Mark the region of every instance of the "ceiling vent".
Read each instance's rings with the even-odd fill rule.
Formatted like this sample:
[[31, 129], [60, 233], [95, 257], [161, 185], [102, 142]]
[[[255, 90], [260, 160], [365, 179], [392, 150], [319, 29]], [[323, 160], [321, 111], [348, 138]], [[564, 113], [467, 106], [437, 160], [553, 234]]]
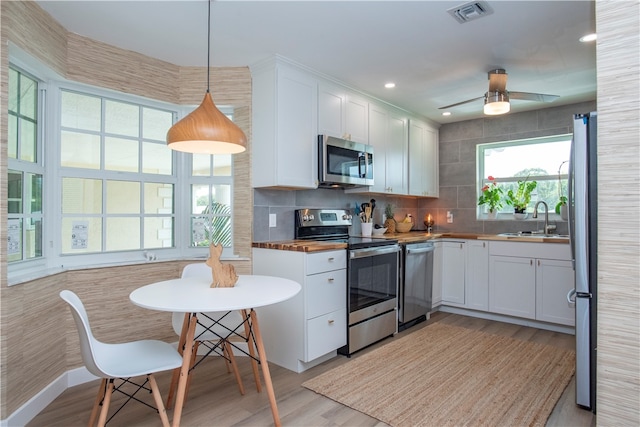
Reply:
[[460, 23], [465, 23], [482, 17], [493, 13], [493, 9], [484, 1], [472, 1], [456, 7], [446, 10], [451, 15]]

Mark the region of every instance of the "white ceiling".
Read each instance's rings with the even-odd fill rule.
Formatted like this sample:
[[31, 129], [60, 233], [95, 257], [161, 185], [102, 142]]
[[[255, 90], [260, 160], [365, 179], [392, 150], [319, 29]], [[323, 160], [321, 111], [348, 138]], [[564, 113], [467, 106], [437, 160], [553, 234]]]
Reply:
[[[434, 1], [257, 1], [224, 0], [212, 2], [211, 66], [249, 66], [276, 53], [338, 79], [365, 92], [441, 123], [445, 123], [482, 117], [482, 100], [450, 109], [452, 116], [444, 118], [439, 107], [481, 96], [488, 90], [487, 71], [502, 67], [509, 73], [507, 90], [560, 95], [559, 99], [550, 104], [518, 100], [511, 100], [512, 112], [523, 111], [596, 99], [596, 64], [595, 43], [579, 43], [578, 38], [595, 30], [594, 1], [509, 1], [487, 0], [494, 13], [461, 25], [447, 13], [448, 9], [464, 4], [466, 0]], [[191, 66], [206, 66], [207, 0], [155, 1], [46, 1], [37, 2], [69, 31], [116, 46], [134, 51], [178, 65]], [[382, 86], [389, 81], [396, 82], [396, 89], [388, 90]]]

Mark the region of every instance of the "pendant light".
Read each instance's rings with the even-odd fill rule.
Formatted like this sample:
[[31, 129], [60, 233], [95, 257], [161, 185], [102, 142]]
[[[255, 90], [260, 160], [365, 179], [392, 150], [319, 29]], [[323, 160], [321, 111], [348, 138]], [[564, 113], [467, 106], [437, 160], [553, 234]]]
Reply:
[[233, 154], [240, 153], [246, 150], [247, 140], [243, 131], [215, 106], [210, 91], [210, 50], [211, 16], [211, 0], [208, 1], [207, 73], [207, 89], [203, 100], [199, 107], [172, 126], [167, 133], [167, 143], [169, 148], [177, 151], [193, 153], [214, 154]]

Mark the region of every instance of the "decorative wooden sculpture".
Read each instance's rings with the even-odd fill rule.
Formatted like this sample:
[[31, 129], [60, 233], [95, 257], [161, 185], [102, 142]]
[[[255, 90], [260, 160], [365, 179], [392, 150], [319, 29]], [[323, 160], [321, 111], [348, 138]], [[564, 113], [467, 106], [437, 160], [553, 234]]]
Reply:
[[233, 265], [220, 263], [220, 258], [223, 248], [222, 244], [217, 245], [211, 244], [210, 247], [210, 256], [206, 262], [206, 263], [212, 270], [212, 281], [211, 286], [212, 288], [219, 287], [233, 287], [237, 281], [238, 277], [236, 273]]

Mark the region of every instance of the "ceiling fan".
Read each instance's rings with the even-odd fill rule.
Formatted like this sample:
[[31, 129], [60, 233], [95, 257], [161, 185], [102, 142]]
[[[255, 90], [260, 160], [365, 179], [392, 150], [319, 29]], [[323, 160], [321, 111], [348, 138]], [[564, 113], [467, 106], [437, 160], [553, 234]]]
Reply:
[[479, 100], [484, 98], [484, 113], [488, 115], [495, 115], [504, 114], [510, 111], [509, 99], [525, 100], [543, 102], [552, 102], [560, 96], [535, 93], [508, 91], [506, 90], [507, 74], [504, 69], [495, 69], [488, 72], [489, 86], [489, 90], [483, 96], [467, 100], [439, 108], [440, 109], [446, 109]]

